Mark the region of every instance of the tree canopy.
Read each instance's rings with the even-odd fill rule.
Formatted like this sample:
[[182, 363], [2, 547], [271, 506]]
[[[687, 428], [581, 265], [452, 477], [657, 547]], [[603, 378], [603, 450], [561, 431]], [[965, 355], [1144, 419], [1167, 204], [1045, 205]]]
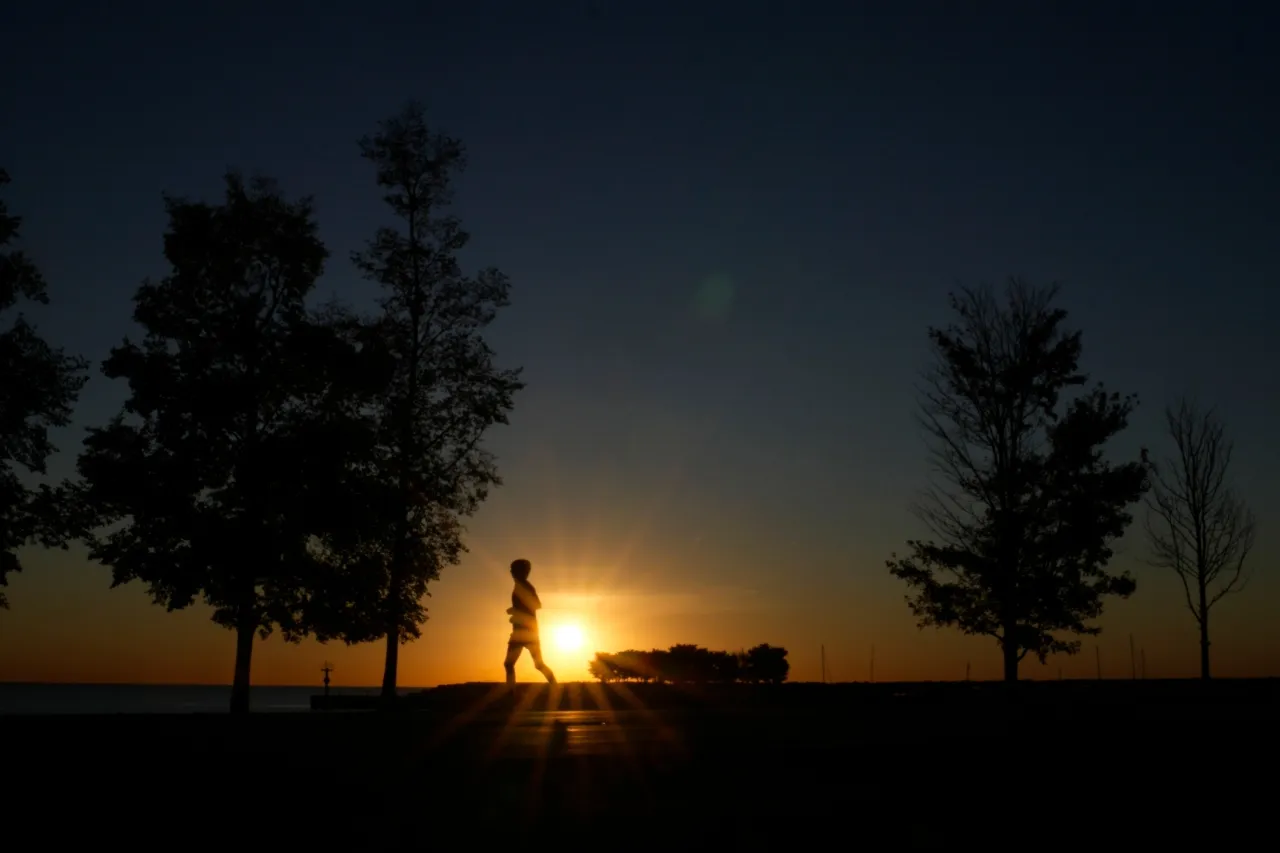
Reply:
[[690, 644], [677, 644], [669, 649], [644, 651], [629, 650], [613, 654], [597, 653], [587, 666], [591, 675], [601, 681], [634, 681], [680, 683], [781, 683], [787, 679], [790, 668], [785, 648], [761, 644], [743, 652], [716, 651]]
[[[0, 609], [9, 607], [4, 589], [9, 574], [23, 570], [17, 549], [34, 541], [49, 547], [65, 547], [70, 529], [61, 490], [45, 484], [32, 485], [31, 475], [44, 475], [48, 459], [54, 451], [49, 430], [69, 425], [76, 400], [85, 380], [86, 361], [48, 343], [20, 309], [10, 323], [0, 325]], [[46, 282], [38, 267], [22, 250], [11, 247], [20, 237], [21, 218], [10, 214], [4, 199], [0, 197], [0, 319], [24, 303], [49, 304]], [[0, 190], [11, 182], [8, 174], [0, 168]]]

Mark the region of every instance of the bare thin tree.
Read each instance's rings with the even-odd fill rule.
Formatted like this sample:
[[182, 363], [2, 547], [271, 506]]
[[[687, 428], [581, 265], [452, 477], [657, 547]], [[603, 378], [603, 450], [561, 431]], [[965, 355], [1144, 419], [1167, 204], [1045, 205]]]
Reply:
[[1173, 442], [1175, 455], [1151, 466], [1152, 488], [1147, 497], [1148, 512], [1146, 522], [1154, 566], [1174, 570], [1183, 585], [1187, 605], [1200, 630], [1201, 678], [1210, 679], [1210, 609], [1228, 594], [1244, 590], [1247, 580], [1245, 564], [1254, 542], [1255, 523], [1252, 512], [1232, 491], [1227, 480], [1234, 447], [1215, 412], [1183, 400], [1165, 410], [1167, 433]]

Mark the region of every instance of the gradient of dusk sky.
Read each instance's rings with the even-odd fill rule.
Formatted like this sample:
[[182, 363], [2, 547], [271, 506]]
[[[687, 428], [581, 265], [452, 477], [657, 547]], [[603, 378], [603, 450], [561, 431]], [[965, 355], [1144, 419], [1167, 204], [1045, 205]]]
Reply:
[[[1159, 408], [1183, 391], [1219, 406], [1237, 440], [1236, 483], [1260, 516], [1254, 585], [1213, 612], [1216, 674], [1280, 676], [1280, 578], [1276, 578], [1280, 411], [1274, 319], [1278, 276], [1274, 23], [1267, 4], [1146, 4], [1005, 4], [897, 3], [224, 3], [25, 3], [6, 11], [0, 163], [14, 178], [5, 196], [50, 284], [54, 306], [34, 313], [49, 338], [99, 362], [132, 328], [130, 295], [146, 276], [164, 276], [162, 192], [215, 199], [227, 165], [274, 174], [291, 195], [313, 194], [332, 259], [319, 290], [366, 305], [372, 293], [346, 259], [387, 217], [355, 140], [413, 96], [470, 149], [458, 210], [473, 237], [466, 265], [498, 265], [513, 278], [513, 301], [491, 334], [502, 363], [525, 366], [528, 388], [492, 441], [505, 481], [469, 525], [470, 554], [435, 586], [423, 639], [401, 652], [403, 685], [500, 679], [511, 558], [530, 557], [549, 623], [580, 622], [594, 650], [696, 643], [722, 649], [768, 642], [790, 648], [794, 678], [817, 679], [822, 643], [834, 679], [866, 679], [874, 644], [878, 680], [998, 676], [994, 643], [916, 627], [883, 560], [921, 529], [907, 508], [927, 469], [912, 417], [914, 378], [927, 363], [926, 326], [945, 321], [948, 288], [1011, 275], [1066, 282], [1062, 302], [1084, 334], [1084, 367], [1116, 390], [1140, 393], [1144, 404], [1117, 450], [1162, 449]], [[109, 571], [72, 552], [29, 550], [0, 619], [0, 680], [229, 682], [234, 640], [200, 608], [168, 615], [138, 585], [109, 590]], [[1196, 633], [1175, 578], [1146, 568], [1139, 524], [1116, 557], [1140, 578], [1136, 596], [1109, 605], [1099, 643], [1106, 674], [1128, 677], [1131, 632], [1153, 677], [1195, 674]], [[336, 684], [375, 683], [383, 647], [287, 646], [273, 637], [254, 656], [254, 683], [316, 683], [323, 659], [337, 663]], [[52, 471], [69, 474], [84, 425], [104, 421], [124, 396], [96, 367]], [[1081, 656], [1023, 665], [1028, 677], [1093, 676], [1093, 641]], [[562, 678], [582, 677], [587, 653], [549, 652]]]

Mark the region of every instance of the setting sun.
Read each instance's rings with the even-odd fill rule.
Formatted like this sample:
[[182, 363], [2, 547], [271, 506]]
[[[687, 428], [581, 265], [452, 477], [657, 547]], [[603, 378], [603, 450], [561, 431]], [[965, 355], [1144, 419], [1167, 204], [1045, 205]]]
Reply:
[[584, 633], [578, 625], [570, 624], [564, 624], [553, 627], [552, 638], [556, 650], [563, 652], [576, 652], [582, 649], [585, 643]]

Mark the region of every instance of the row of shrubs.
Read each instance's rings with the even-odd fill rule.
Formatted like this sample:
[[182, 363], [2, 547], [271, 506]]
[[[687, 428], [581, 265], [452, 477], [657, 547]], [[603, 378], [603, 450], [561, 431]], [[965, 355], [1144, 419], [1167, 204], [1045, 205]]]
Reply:
[[663, 650], [640, 651], [630, 650], [612, 654], [598, 653], [588, 666], [591, 675], [602, 682], [625, 681], [680, 683], [782, 683], [787, 679], [790, 666], [785, 648], [762, 644], [748, 650], [738, 652], [716, 651], [689, 644], [682, 644]]

